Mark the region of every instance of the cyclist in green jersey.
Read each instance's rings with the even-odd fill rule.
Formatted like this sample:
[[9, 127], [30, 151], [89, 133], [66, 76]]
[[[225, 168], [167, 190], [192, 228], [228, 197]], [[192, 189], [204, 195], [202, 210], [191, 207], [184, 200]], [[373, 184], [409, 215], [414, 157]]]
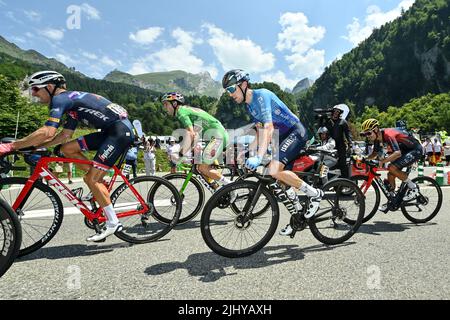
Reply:
[[[186, 155], [194, 147], [195, 153], [199, 153], [200, 147], [195, 143], [201, 138], [210, 141], [203, 151], [200, 162], [197, 166], [197, 170], [204, 176], [214, 180], [225, 186], [232, 182], [211, 166], [222, 154], [224, 149], [227, 145], [229, 139], [227, 131], [219, 121], [204, 110], [185, 105], [185, 100], [182, 94], [176, 92], [172, 92], [164, 95], [162, 99], [163, 104], [168, 114], [175, 117], [179, 120], [187, 133], [183, 137], [183, 142], [180, 154]], [[218, 184], [215, 188], [219, 188]]]

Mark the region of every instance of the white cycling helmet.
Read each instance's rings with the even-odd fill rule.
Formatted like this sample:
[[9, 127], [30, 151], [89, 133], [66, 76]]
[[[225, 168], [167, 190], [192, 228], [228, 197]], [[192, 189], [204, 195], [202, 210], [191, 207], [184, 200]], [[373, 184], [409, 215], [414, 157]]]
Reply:
[[54, 84], [58, 87], [60, 85], [65, 83], [66, 81], [63, 75], [55, 71], [40, 71], [31, 75], [28, 80], [28, 84], [30, 87], [37, 86], [44, 86], [48, 84]]
[[341, 111], [341, 115], [340, 118], [345, 120], [349, 114], [350, 112], [350, 111], [349, 107], [345, 104], [341, 104], [337, 105], [332, 108], [333, 110], [337, 109]]

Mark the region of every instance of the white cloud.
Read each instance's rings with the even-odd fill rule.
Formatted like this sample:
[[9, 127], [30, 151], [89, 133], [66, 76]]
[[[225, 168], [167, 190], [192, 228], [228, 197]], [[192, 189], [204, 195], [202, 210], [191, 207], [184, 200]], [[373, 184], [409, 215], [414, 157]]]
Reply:
[[87, 16], [88, 20], [100, 20], [100, 12], [94, 7], [86, 3], [84, 3], [81, 5], [81, 9]]
[[282, 28], [282, 32], [278, 34], [277, 50], [281, 51], [286, 50], [291, 53], [284, 56], [289, 65], [289, 69], [295, 74], [296, 78], [301, 79], [307, 77], [314, 79], [322, 73], [325, 65], [325, 51], [312, 48], [325, 37], [326, 30], [323, 26], [309, 26], [308, 18], [301, 12], [294, 13], [292, 12], [287, 12], [281, 15], [279, 22]]
[[380, 8], [374, 5], [367, 7], [367, 15], [364, 20], [364, 24], [361, 24], [358, 18], [353, 18], [353, 22], [347, 26], [348, 34], [342, 37], [347, 40], [353, 44], [353, 46], [356, 46], [370, 36], [375, 28], [379, 28], [386, 23], [394, 20], [400, 16], [402, 11], [408, 9], [414, 4], [415, 0], [403, 0], [397, 7], [387, 12], [382, 12]]
[[300, 54], [296, 53], [292, 55], [286, 56], [286, 60], [291, 63], [288, 68], [296, 74], [298, 78], [303, 78], [307, 77], [313, 79], [317, 78], [323, 71], [325, 64], [325, 51], [323, 50], [309, 49], [306, 54]]
[[261, 79], [262, 81], [273, 82], [279, 85], [283, 90], [287, 88], [292, 89], [296, 85], [298, 81], [290, 79], [287, 78], [284, 72], [280, 71], [278, 71], [274, 73], [263, 74], [261, 75]]
[[42, 17], [40, 13], [32, 10], [29, 11], [25, 10], [24, 13], [29, 20], [37, 22], [40, 21]]
[[214, 79], [217, 76], [218, 72], [217, 68], [212, 65], [205, 66], [204, 61], [193, 54], [194, 45], [203, 43], [203, 40], [197, 38], [194, 33], [188, 32], [180, 28], [176, 28], [170, 35], [176, 40], [177, 44], [176, 46], [168, 47], [164, 48], [157, 52], [148, 55], [139, 59], [133, 63], [131, 68], [128, 72], [135, 75], [151, 72], [169, 71], [176, 70], [181, 70], [196, 74], [201, 72], [208, 71]]
[[12, 42], [17, 43], [22, 43], [22, 44], [26, 43], [26, 40], [22, 37], [16, 36], [13, 36], [9, 37]]
[[140, 44], [142, 44], [147, 45], [152, 43], [160, 36], [164, 29], [165, 28], [157, 27], [151, 27], [149, 28], [140, 30], [135, 33], [130, 33], [129, 38], [131, 40]]
[[204, 24], [203, 26], [208, 30], [209, 36], [208, 42], [211, 46], [215, 54], [223, 69], [227, 71], [231, 69], [241, 68], [249, 72], [255, 72], [257, 73], [269, 71], [274, 67], [275, 61], [275, 56], [269, 52], [264, 52], [262, 48], [249, 39], [236, 39], [233, 34], [227, 33], [214, 25], [210, 24]]
[[47, 38], [51, 40], [58, 41], [62, 40], [64, 36], [64, 32], [63, 30], [47, 28], [48, 29], [41, 30], [38, 32], [42, 35]]
[[73, 66], [78, 63], [69, 55], [65, 53], [58, 53], [57, 55], [56, 53], [55, 59], [56, 59], [61, 62], [67, 66]]
[[7, 11], [5, 14], [5, 16], [14, 22], [17, 23], [23, 24], [23, 21], [19, 20], [21, 19], [16, 18], [13, 12], [11, 11]]
[[80, 54], [86, 58], [90, 59], [91, 60], [97, 60], [98, 58], [99, 57], [95, 54], [88, 52], [84, 51]]
[[103, 56], [100, 60], [101, 63], [105, 65], [113, 68], [117, 68], [117, 67], [122, 65], [122, 63], [118, 60], [114, 60], [111, 58], [107, 56]]
[[324, 27], [321, 26], [317, 27], [308, 27], [308, 18], [301, 12], [296, 13], [288, 12], [281, 16], [279, 22], [282, 27], [283, 32], [278, 35], [277, 49], [281, 51], [284, 50], [290, 50], [295, 53], [304, 54], [313, 46], [323, 39], [326, 31]]

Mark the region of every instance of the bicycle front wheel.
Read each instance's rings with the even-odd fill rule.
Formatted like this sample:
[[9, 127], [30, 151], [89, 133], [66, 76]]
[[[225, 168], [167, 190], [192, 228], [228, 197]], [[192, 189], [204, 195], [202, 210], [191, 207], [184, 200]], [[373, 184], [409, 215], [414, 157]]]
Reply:
[[414, 223], [425, 223], [433, 219], [441, 209], [443, 198], [442, 190], [438, 183], [433, 179], [429, 177], [418, 177], [412, 180], [419, 188], [420, 192], [418, 197], [412, 201], [404, 202], [401, 206], [402, 213], [408, 220]]
[[368, 176], [358, 175], [350, 178], [350, 180], [356, 183], [363, 193], [365, 197], [365, 214], [361, 223], [365, 223], [372, 219], [377, 212], [379, 208], [381, 200], [381, 196], [379, 188], [374, 180], [371, 184], [372, 185], [368, 185]]
[[[124, 183], [117, 188], [111, 195], [111, 200], [115, 210], [123, 226], [123, 230], [116, 233], [117, 237], [125, 241], [132, 243], [145, 243], [155, 241], [161, 238], [169, 232], [177, 223], [181, 213], [182, 206], [180, 196], [177, 189], [168, 181], [158, 177], [152, 176], [144, 176], [129, 180], [129, 182], [144, 200], [149, 207], [149, 211], [143, 214], [138, 214], [125, 217], [120, 216], [121, 213], [141, 209], [141, 204], [131, 189]], [[163, 217], [168, 223], [160, 221], [157, 217]]]
[[[54, 190], [39, 181], [36, 181], [28, 194], [15, 210], [20, 222], [22, 230], [22, 241], [19, 253], [19, 257], [29, 254], [39, 249], [49, 242], [57, 233], [63, 221], [63, 206], [60, 199]], [[12, 205], [13, 205], [27, 182], [28, 178], [11, 177], [9, 178], [0, 179], [0, 198]]]
[[22, 237], [22, 233], [19, 220], [17, 216], [12, 209], [5, 201], [0, 199], [0, 277], [7, 271], [12, 264], [19, 252]]
[[308, 221], [310, 229], [315, 238], [321, 242], [328, 245], [334, 245], [342, 243], [351, 238], [361, 225], [365, 209], [364, 195], [356, 184], [349, 180], [345, 179], [335, 179], [326, 184], [322, 189], [325, 194], [320, 204], [320, 209], [313, 218]]
[[[270, 202], [270, 210], [265, 211], [255, 217], [252, 211], [247, 213], [247, 216], [243, 214], [244, 208], [250, 204], [255, 197], [258, 189], [261, 185], [256, 182], [243, 180], [224, 186], [215, 193], [206, 204], [201, 217], [201, 230], [203, 239], [210, 249], [221, 256], [232, 258], [236, 258], [248, 256], [254, 254], [266, 245], [273, 236], [277, 227], [279, 220], [279, 208], [276, 200], [267, 188], [263, 187], [259, 189], [262, 191], [255, 207], [251, 210], [258, 213], [260, 204]], [[238, 194], [232, 208], [230, 201], [232, 192]], [[238, 207], [237, 211], [233, 207]]]

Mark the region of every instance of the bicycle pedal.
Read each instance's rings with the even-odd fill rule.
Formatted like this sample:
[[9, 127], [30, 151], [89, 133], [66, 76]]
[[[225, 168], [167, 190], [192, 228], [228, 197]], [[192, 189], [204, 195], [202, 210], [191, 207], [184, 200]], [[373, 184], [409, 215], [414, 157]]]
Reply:
[[294, 239], [297, 232], [298, 231], [294, 230], [293, 231], [289, 236], [291, 239]]

